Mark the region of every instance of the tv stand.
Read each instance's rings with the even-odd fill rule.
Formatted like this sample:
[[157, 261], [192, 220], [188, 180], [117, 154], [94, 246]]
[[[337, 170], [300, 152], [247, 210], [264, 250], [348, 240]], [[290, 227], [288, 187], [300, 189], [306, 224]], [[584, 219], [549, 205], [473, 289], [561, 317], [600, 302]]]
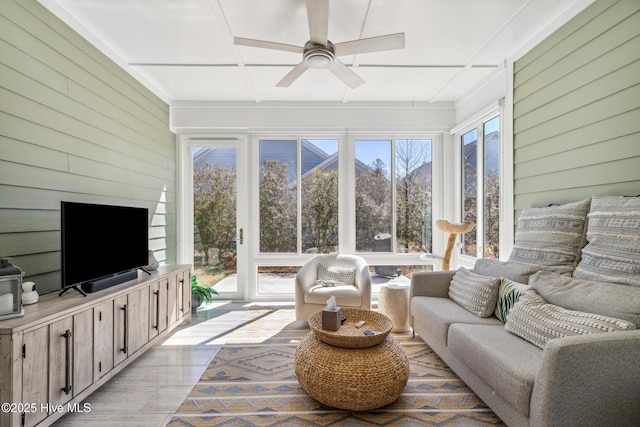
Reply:
[[0, 427], [50, 426], [66, 412], [76, 412], [83, 409], [82, 402], [155, 345], [162, 342], [181, 322], [191, 320], [191, 306], [190, 265], [162, 265], [150, 275], [141, 274], [135, 280], [84, 296], [70, 291], [59, 298], [56, 292], [40, 296], [38, 302], [24, 307], [24, 316], [0, 321], [0, 402], [18, 409], [0, 411]]
[[81, 289], [80, 285], [76, 285], [72, 286], [66, 287], [59, 293], [59, 296], [61, 296], [66, 292], [71, 289], [74, 289], [86, 297], [88, 295]]

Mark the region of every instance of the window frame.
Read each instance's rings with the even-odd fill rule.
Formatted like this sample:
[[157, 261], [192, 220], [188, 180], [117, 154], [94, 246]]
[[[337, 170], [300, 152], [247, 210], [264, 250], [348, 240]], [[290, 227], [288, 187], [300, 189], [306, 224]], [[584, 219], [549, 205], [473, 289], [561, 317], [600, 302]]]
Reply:
[[[453, 252], [452, 265], [462, 266], [472, 268], [476, 260], [484, 257], [484, 199], [483, 195], [485, 171], [484, 164], [484, 149], [485, 141], [484, 128], [485, 124], [499, 116], [500, 149], [499, 170], [499, 194], [500, 200], [499, 237], [500, 259], [505, 259], [505, 251], [510, 251], [510, 247], [504, 244], [508, 233], [505, 227], [508, 221], [505, 216], [508, 211], [505, 205], [505, 195], [510, 194], [512, 186], [508, 185], [508, 178], [505, 173], [509, 170], [505, 162], [509, 161], [504, 154], [508, 149], [508, 140], [504, 137], [505, 127], [505, 116], [502, 102], [499, 102], [478, 115], [451, 130], [455, 166], [455, 176], [452, 190], [455, 195], [455, 209], [453, 213], [456, 222], [463, 222], [463, 216], [463, 149], [462, 136], [475, 129], [477, 132], [476, 199], [482, 203], [476, 203], [476, 226], [473, 230], [476, 234], [476, 252], [475, 256], [464, 254], [461, 247]], [[462, 237], [458, 235], [458, 242], [462, 242]]]
[[[441, 186], [443, 134], [430, 132], [405, 134], [401, 132], [387, 133], [307, 133], [303, 131], [295, 133], [286, 132], [278, 133], [262, 133], [252, 135], [250, 141], [250, 181], [249, 188], [251, 213], [250, 226], [254, 236], [258, 236], [260, 223], [259, 214], [259, 146], [261, 140], [294, 140], [299, 141], [303, 139], [338, 139], [338, 195], [339, 211], [338, 224], [339, 236], [338, 243], [339, 253], [351, 253], [360, 255], [372, 265], [421, 265], [425, 262], [420, 259], [421, 253], [396, 253], [395, 222], [393, 224], [392, 244], [395, 252], [356, 252], [355, 229], [355, 140], [404, 140], [408, 139], [431, 140], [432, 160], [432, 230], [435, 230], [435, 219], [440, 217], [444, 202]], [[251, 262], [255, 267], [269, 265], [279, 266], [292, 265], [301, 266], [314, 255], [300, 252], [300, 241], [297, 253], [268, 253], [260, 252], [258, 237], [251, 240]], [[433, 253], [441, 253], [443, 247], [434, 236], [432, 243]], [[392, 162], [395, 162], [395, 153], [392, 149]], [[393, 203], [395, 207], [395, 191]], [[298, 158], [301, 154], [298, 149]], [[393, 218], [395, 219], [395, 208]]]

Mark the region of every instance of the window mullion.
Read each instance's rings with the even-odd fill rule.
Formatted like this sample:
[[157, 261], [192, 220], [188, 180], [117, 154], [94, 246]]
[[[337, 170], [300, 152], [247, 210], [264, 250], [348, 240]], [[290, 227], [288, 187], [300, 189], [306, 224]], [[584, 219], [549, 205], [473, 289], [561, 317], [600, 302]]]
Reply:
[[390, 167], [391, 195], [391, 253], [395, 253], [398, 246], [397, 241], [397, 201], [396, 168], [396, 139], [391, 137], [391, 163]]
[[477, 148], [476, 152], [477, 158], [477, 173], [476, 218], [476, 225], [475, 229], [476, 237], [476, 258], [483, 258], [484, 254], [484, 188], [485, 167], [484, 156], [484, 134], [483, 123], [479, 123], [477, 130]]
[[302, 183], [302, 172], [301, 174], [302, 166], [302, 139], [297, 137], [297, 157], [296, 184], [297, 188], [296, 195], [297, 235], [297, 253], [300, 254], [302, 253], [302, 190], [303, 192]]

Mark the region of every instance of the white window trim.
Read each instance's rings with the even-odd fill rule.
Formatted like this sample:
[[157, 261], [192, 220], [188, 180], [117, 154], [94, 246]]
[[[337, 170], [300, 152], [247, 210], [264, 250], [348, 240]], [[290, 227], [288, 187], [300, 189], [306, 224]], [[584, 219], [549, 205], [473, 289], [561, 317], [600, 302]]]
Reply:
[[[178, 162], [177, 229], [177, 258], [179, 263], [193, 265], [193, 222], [192, 201], [193, 173], [191, 159], [191, 146], [198, 145], [198, 140], [221, 141], [235, 140], [239, 150], [245, 150], [249, 173], [246, 177], [247, 198], [244, 202], [248, 209], [246, 224], [238, 225], [244, 229], [246, 258], [247, 262], [245, 278], [239, 281], [239, 291], [243, 300], [254, 301], [280, 301], [292, 299], [293, 294], [279, 295], [258, 294], [257, 268], [262, 265], [283, 266], [303, 265], [312, 255], [304, 254], [259, 254], [259, 240], [255, 237], [259, 231], [259, 202], [255, 184], [259, 177], [259, 168], [255, 168], [259, 156], [258, 143], [259, 139], [287, 138], [294, 139], [337, 139], [339, 143], [339, 201], [342, 206], [349, 206], [346, 221], [343, 214], [339, 218], [340, 245], [338, 250], [343, 253], [355, 253], [355, 207], [352, 201], [355, 194], [355, 181], [347, 178], [354, 176], [355, 139], [432, 139], [433, 180], [432, 185], [432, 227], [433, 231], [432, 252], [442, 256], [446, 243], [446, 238], [436, 231], [435, 221], [443, 217], [446, 206], [450, 204], [451, 194], [446, 190], [444, 173], [449, 169], [445, 164], [449, 134], [436, 131], [388, 132], [352, 132], [348, 130], [320, 131], [293, 131], [289, 129], [280, 131], [250, 132], [246, 133], [206, 131], [202, 133], [192, 132], [176, 135], [176, 157]], [[408, 254], [384, 253], [357, 253], [373, 264], [423, 265], [424, 261], [420, 260], [420, 253]]]
[[[500, 133], [501, 141], [500, 164], [500, 213], [499, 230], [500, 260], [506, 260], [512, 248], [513, 236], [513, 153], [512, 127], [505, 124], [511, 122], [507, 115], [504, 98], [484, 108], [477, 114], [450, 130], [451, 139], [452, 150], [448, 150], [451, 156], [448, 163], [455, 165], [451, 174], [447, 175], [451, 183], [448, 187], [454, 199], [450, 201], [453, 209], [448, 212], [454, 222], [462, 222], [462, 164], [461, 160], [462, 150], [460, 142], [462, 135], [474, 129], [480, 129], [484, 141], [484, 131], [483, 124], [500, 115]], [[472, 256], [461, 254], [459, 250], [453, 250], [451, 264], [453, 268], [461, 266], [472, 269], [476, 261], [480, 256]], [[478, 189], [483, 189], [483, 174], [478, 172]], [[483, 171], [483, 158], [478, 158], [478, 171]], [[482, 224], [476, 224], [476, 232], [482, 232]], [[510, 106], [510, 102], [505, 103]]]

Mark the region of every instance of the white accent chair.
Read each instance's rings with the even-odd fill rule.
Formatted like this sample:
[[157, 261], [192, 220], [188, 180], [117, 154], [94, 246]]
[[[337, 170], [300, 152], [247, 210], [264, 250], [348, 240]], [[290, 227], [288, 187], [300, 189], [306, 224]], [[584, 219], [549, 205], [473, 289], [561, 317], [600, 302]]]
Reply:
[[[313, 257], [300, 269], [296, 276], [295, 283], [295, 304], [296, 320], [306, 322], [311, 315], [321, 310], [326, 306], [326, 302], [331, 296], [335, 296], [338, 307], [358, 308], [371, 310], [371, 279], [368, 265], [362, 257], [343, 254], [321, 254]], [[355, 268], [355, 279], [353, 284], [342, 284], [335, 286], [323, 286], [316, 283], [319, 263], [332, 267], [338, 267]]]

